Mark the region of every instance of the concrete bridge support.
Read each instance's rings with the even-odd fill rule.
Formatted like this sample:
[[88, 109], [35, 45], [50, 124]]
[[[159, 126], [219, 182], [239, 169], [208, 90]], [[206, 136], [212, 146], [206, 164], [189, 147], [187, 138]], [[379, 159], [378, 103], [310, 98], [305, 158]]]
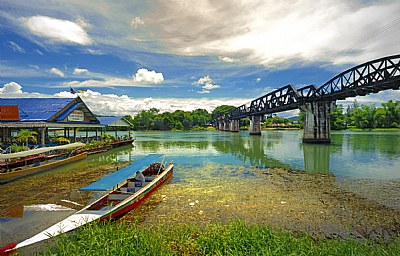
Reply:
[[330, 114], [334, 109], [336, 105], [334, 101], [317, 101], [315, 102], [309, 102], [304, 105], [300, 106], [301, 110], [305, 111], [304, 131], [303, 136], [303, 142], [308, 143], [331, 143], [330, 124]]
[[262, 115], [254, 115], [249, 117], [250, 121], [249, 131], [250, 135], [261, 135], [261, 123]]
[[233, 132], [239, 132], [239, 120], [230, 120], [230, 131]]
[[230, 131], [230, 121], [228, 120], [224, 120], [223, 123], [224, 123], [224, 127], [223, 130], [226, 131]]
[[224, 129], [224, 121], [218, 121], [218, 130], [223, 131]]

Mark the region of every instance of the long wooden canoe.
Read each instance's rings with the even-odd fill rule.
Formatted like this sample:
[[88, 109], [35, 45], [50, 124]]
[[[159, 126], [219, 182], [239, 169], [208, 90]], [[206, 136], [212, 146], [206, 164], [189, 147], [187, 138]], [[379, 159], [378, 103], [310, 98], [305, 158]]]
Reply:
[[48, 162], [40, 162], [39, 165], [35, 166], [25, 166], [9, 172], [4, 172], [0, 173], [0, 184], [4, 184], [20, 178], [39, 173], [50, 170], [56, 167], [69, 163], [83, 159], [87, 157], [87, 154], [88, 153], [85, 152], [72, 156], [60, 159], [49, 160]]
[[0, 249], [0, 255], [8, 253], [20, 248], [70, 231], [96, 220], [101, 221], [120, 217], [140, 204], [168, 180], [172, 177], [174, 165], [170, 162], [166, 168], [162, 162], [153, 162], [146, 169], [139, 171], [144, 175], [145, 181], [143, 182], [132, 177], [137, 171], [131, 172], [131, 176], [115, 186], [113, 190], [109, 192], [94, 202], [85, 207], [81, 210], [32, 237], [17, 244], [10, 244]]

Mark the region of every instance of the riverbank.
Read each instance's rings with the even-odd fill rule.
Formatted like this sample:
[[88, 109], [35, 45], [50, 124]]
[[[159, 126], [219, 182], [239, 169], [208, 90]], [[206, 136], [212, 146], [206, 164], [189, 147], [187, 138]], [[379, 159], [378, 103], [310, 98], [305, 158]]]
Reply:
[[[297, 255], [396, 255], [400, 248], [400, 192], [400, 181], [390, 182], [382, 186], [370, 186], [366, 181], [342, 180], [339, 184], [332, 174], [311, 174], [287, 170], [280, 168], [262, 168], [239, 166], [208, 164], [200, 167], [186, 166], [178, 167], [179, 182], [172, 182], [158, 191], [140, 207], [135, 209], [117, 222], [92, 225], [80, 232], [75, 236], [66, 236], [60, 239], [45, 255], [61, 253], [74, 254], [80, 252], [84, 254], [95, 250], [103, 255], [129, 254], [134, 255], [257, 255], [261, 254], [286, 255], [292, 254]], [[372, 195], [382, 195], [385, 191], [390, 200], [383, 202], [376, 198], [371, 198]], [[229, 172], [228, 177], [217, 174]]]
[[[65, 250], [75, 254], [84, 247], [92, 248], [85, 243], [100, 244], [109, 244], [102, 240], [109, 233], [119, 241], [121, 237], [125, 237], [122, 248], [136, 248], [137, 242], [149, 244], [150, 248], [143, 247], [150, 253], [157, 246], [167, 247], [177, 254], [194, 251], [193, 255], [200, 255], [204, 252], [219, 253], [213, 249], [230, 240], [234, 248], [243, 246], [240, 241], [244, 238], [226, 230], [238, 230], [254, 248], [269, 246], [271, 250], [279, 250], [279, 243], [290, 244], [285, 249], [293, 250], [298, 247], [312, 250], [308, 246], [312, 243], [316, 253], [337, 247], [339, 256], [347, 246], [361, 255], [368, 250], [393, 250], [388, 248], [400, 248], [398, 243], [400, 231], [400, 181], [391, 181], [379, 186], [370, 186], [366, 181], [356, 180], [342, 180], [338, 182], [332, 174], [312, 174], [278, 168], [261, 168], [245, 166], [206, 164], [201, 166], [185, 165], [176, 165], [175, 176], [170, 184], [165, 185], [139, 207], [130, 212], [119, 221], [77, 232], [78, 236], [61, 239], [58, 249], [52, 248], [52, 252], [59, 250]], [[27, 204], [60, 202], [59, 197], [83, 204], [90, 199], [83, 194], [77, 193], [75, 189], [114, 170], [115, 164], [100, 164], [67, 173], [49, 174], [44, 178], [36, 177], [21, 183], [21, 187], [12, 186], [2, 187], [2, 194], [13, 194], [13, 198], [0, 196], [1, 211], [8, 205], [19, 202]], [[255, 243], [259, 237], [253, 237], [261, 231], [273, 232], [271, 244]], [[119, 252], [120, 242], [115, 242], [103, 248], [109, 252]], [[208, 236], [221, 239], [206, 245], [205, 241], [197, 238]], [[381, 200], [373, 196], [379, 195], [390, 200]], [[237, 227], [237, 220], [247, 225]], [[160, 240], [155, 246], [150, 246], [155, 240]], [[149, 235], [150, 229], [159, 231]], [[90, 233], [90, 239], [84, 238]], [[169, 234], [174, 239], [168, 240]], [[127, 164], [122, 162], [119, 166]]]
[[82, 229], [77, 235], [65, 235], [58, 239], [55, 245], [46, 252], [37, 255], [89, 255], [93, 254], [100, 255], [341, 255], [397, 255], [400, 247], [400, 237], [398, 237], [389, 244], [381, 244], [368, 241], [358, 242], [354, 240], [332, 239], [321, 239], [317, 240], [305, 233], [296, 233], [285, 231], [277, 231], [267, 226], [246, 224], [240, 221], [236, 221], [225, 225], [220, 223], [202, 227], [192, 224], [164, 225], [154, 226], [150, 228], [144, 228], [136, 223], [121, 222], [117, 223], [110, 222], [91, 225]]

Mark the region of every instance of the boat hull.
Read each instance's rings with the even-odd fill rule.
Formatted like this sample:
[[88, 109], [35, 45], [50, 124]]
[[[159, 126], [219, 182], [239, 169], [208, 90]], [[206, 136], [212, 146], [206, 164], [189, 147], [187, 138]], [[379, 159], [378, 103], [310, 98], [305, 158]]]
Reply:
[[126, 199], [122, 204], [118, 206], [107, 214], [101, 217], [100, 221], [109, 220], [109, 219], [122, 217], [125, 214], [141, 204], [155, 191], [171, 178], [172, 178], [173, 168], [174, 167], [166, 169], [165, 174], [161, 174], [159, 179], [153, 184], [148, 187], [144, 187], [142, 190], [137, 192], [140, 194], [134, 195], [130, 198]]
[[24, 177], [36, 174], [47, 171], [60, 166], [77, 161], [83, 159], [87, 157], [87, 153], [83, 151], [83, 153], [64, 159], [55, 161], [54, 162], [42, 164], [38, 166], [20, 170], [4, 173], [0, 173], [0, 184], [4, 184]]
[[[173, 172], [174, 165], [171, 162], [166, 169], [159, 174], [151, 181], [149, 182], [143, 187], [129, 196], [113, 206], [98, 204], [104, 201], [104, 199], [108, 199], [108, 196], [120, 190], [118, 188], [108, 193], [89, 205], [74, 214], [32, 237], [18, 244], [11, 244], [0, 249], [0, 255], [3, 253], [8, 253], [22, 247], [30, 245], [73, 230], [94, 221], [104, 221], [113, 218], [118, 218], [125, 214], [139, 205], [155, 191], [169, 180], [171, 179]], [[126, 179], [125, 185], [127, 185], [130, 179]], [[145, 171], [150, 170], [150, 165]], [[103, 207], [96, 207], [101, 205]]]

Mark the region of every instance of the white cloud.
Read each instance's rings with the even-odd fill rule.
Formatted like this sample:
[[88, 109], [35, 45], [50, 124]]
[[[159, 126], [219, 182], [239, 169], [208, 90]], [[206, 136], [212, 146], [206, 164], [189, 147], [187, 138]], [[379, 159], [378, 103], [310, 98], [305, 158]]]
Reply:
[[50, 72], [57, 75], [61, 77], [65, 77], [65, 74], [60, 70], [56, 68], [52, 68], [51, 67]]
[[21, 94], [22, 92], [22, 88], [18, 83], [14, 82], [9, 82], [11, 83], [4, 84], [2, 88], [0, 88], [0, 93], [3, 97], [4, 95], [5, 94]]
[[[177, 110], [192, 111], [200, 108], [212, 112], [217, 107], [225, 104], [240, 105], [249, 99], [215, 99], [211, 100], [207, 99], [201, 99], [187, 98], [183, 99], [175, 98], [132, 98], [125, 95], [120, 96], [113, 94], [102, 94], [98, 92], [89, 90], [78, 94], [95, 114], [110, 115], [123, 115], [127, 114], [134, 115], [138, 113], [142, 110], [148, 110], [151, 108], [156, 108], [163, 112], [172, 112]], [[71, 97], [69, 92], [66, 91], [56, 95]]]
[[211, 92], [208, 90], [203, 89], [202, 91], [198, 91], [197, 93], [202, 94], [208, 94]]
[[219, 55], [218, 59], [224, 62], [233, 63], [241, 61], [238, 59], [233, 58], [225, 56], [226, 57], [220, 56]]
[[95, 79], [91, 79], [83, 81], [76, 81], [76, 80], [63, 83], [63, 85], [75, 87], [103, 87], [124, 86], [135, 86], [134, 82], [130, 79], [126, 79], [113, 77], [106, 77], [106, 78], [99, 80]]
[[87, 26], [82, 20], [78, 20], [74, 22], [67, 20], [58, 19], [46, 16], [33, 16], [28, 18], [21, 18], [21, 20], [28, 30], [35, 35], [51, 39], [55, 41], [63, 42], [72, 43], [83, 45], [87, 45], [92, 44], [92, 40], [91, 40], [86, 32], [83, 27]]
[[104, 54], [101, 50], [91, 49], [86, 49], [86, 52], [93, 55], [102, 55]]
[[73, 72], [74, 75], [88, 74], [89, 72], [87, 69], [75, 68]]
[[217, 88], [221, 88], [220, 87], [219, 85], [215, 85], [210, 83], [207, 83], [203, 86], [201, 87], [205, 90], [211, 91], [209, 90], [212, 90]]
[[261, 80], [261, 78], [256, 78], [256, 83], [259, 83]]
[[10, 48], [14, 51], [17, 52], [21, 53], [25, 53], [26, 52], [25, 49], [20, 46], [16, 43], [12, 41], [9, 41]]
[[213, 81], [211, 77], [207, 75], [208, 76], [205, 76], [192, 83], [192, 84], [197, 85], [202, 85], [201, 89], [202, 88], [203, 90], [201, 91], [196, 92], [200, 94], [205, 94], [210, 93], [211, 90], [215, 89], [220, 88], [220, 86], [215, 84], [213, 84]]
[[134, 17], [131, 21], [131, 26], [135, 28], [135, 29], [139, 27], [139, 26], [143, 26], [144, 25], [144, 21], [140, 19], [142, 18], [139, 17]]
[[211, 80], [210, 76], [206, 75], [208, 76], [205, 76], [201, 78], [192, 84], [202, 85], [208, 83], [212, 83], [212, 78]]
[[150, 71], [144, 68], [140, 68], [133, 77], [134, 82], [141, 83], [151, 83], [156, 84], [160, 83], [164, 81], [164, 78], [162, 73], [158, 73], [153, 70], [154, 71]]
[[[343, 64], [356, 64], [380, 57], [398, 53], [400, 49], [400, 39], [398, 35], [400, 29], [398, 15], [400, 11], [400, 1], [393, 0], [383, 1], [343, 1], [327, 0], [323, 1], [305, 0], [284, 1], [266, 0], [255, 0], [250, 2], [246, 0], [238, 0], [233, 4], [229, 1], [211, 2], [207, 0], [198, 0], [195, 4], [179, 0], [166, 1], [159, 1], [151, 15], [148, 19], [158, 26], [158, 39], [168, 46], [170, 51], [180, 54], [197, 55], [240, 56], [241, 63], [248, 64], [260, 64], [273, 68], [283, 68], [295, 64], [328, 62], [336, 65]], [[223, 61], [229, 61], [229, 58], [219, 57]]]

